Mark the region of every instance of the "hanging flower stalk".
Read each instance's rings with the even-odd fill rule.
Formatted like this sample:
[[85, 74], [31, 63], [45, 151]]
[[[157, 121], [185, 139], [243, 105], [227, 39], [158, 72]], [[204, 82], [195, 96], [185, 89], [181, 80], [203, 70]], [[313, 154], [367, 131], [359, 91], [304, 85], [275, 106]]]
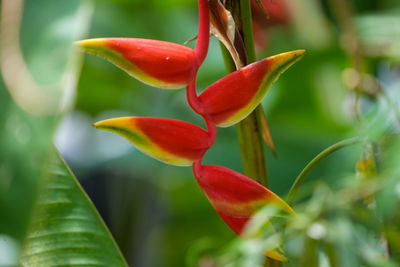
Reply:
[[[217, 133], [216, 126], [228, 127], [244, 119], [259, 104], [274, 81], [291, 65], [303, 56], [303, 50], [289, 52], [266, 58], [233, 72], [210, 86], [199, 97], [196, 92], [196, 75], [206, 56], [208, 50], [210, 26], [209, 21], [209, 8], [207, 0], [198, 0], [199, 8], [199, 29], [197, 43], [194, 50], [181, 45], [162, 41], [131, 38], [108, 38], [90, 39], [76, 42], [84, 51], [100, 56], [110, 61], [137, 79], [149, 85], [164, 89], [175, 89], [186, 87], [187, 100], [191, 108], [204, 119], [207, 126], [205, 130], [196, 125], [182, 121], [170, 119], [149, 117], [127, 117], [104, 120], [94, 124], [96, 128], [114, 132], [126, 138], [137, 148], [148, 155], [165, 163], [178, 166], [192, 166], [194, 177], [214, 208], [221, 217], [236, 234], [241, 235], [247, 222], [258, 209], [266, 205], [277, 205], [284, 212], [293, 213], [292, 209], [280, 198], [268, 189], [246, 176], [221, 166], [203, 165], [202, 160], [206, 152], [214, 143]], [[280, 260], [286, 260], [276, 249], [266, 253], [267, 256]]]

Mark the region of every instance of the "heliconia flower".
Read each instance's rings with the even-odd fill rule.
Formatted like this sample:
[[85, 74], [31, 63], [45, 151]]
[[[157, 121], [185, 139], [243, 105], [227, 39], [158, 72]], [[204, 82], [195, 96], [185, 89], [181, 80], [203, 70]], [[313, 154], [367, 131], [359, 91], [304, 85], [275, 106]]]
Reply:
[[209, 138], [208, 132], [193, 124], [182, 121], [170, 119], [149, 117], [123, 117], [105, 120], [95, 123], [93, 127], [117, 133], [127, 139], [140, 150], [151, 157], [172, 165], [183, 166], [189, 166], [195, 161], [201, 158], [205, 152], [211, 145]]
[[[206, 195], [211, 204], [219, 215], [225, 222], [236, 234], [241, 235], [247, 223], [254, 213], [266, 205], [275, 205], [284, 212], [288, 214], [293, 214], [294, 212], [291, 207], [278, 196], [260, 184], [246, 176], [224, 167], [212, 165], [202, 165], [195, 163], [193, 168], [194, 175], [199, 185]], [[267, 256], [279, 260], [286, 260], [277, 250], [267, 252]]]
[[254, 110], [258, 106], [272, 84], [279, 76], [282, 73], [298, 60], [305, 54], [305, 50], [297, 50], [280, 54], [266, 58], [246, 66], [226, 76], [210, 86], [203, 93], [199, 95], [199, 101], [202, 103], [204, 112], [208, 115], [214, 124], [221, 127], [227, 127], [239, 122]]
[[93, 54], [103, 57], [122, 69], [135, 78], [151, 86], [164, 89], [177, 89], [185, 87], [193, 78], [198, 68], [194, 50], [182, 45], [169, 42], [154, 40], [134, 38], [97, 38], [78, 41], [77, 45], [87, 52]]

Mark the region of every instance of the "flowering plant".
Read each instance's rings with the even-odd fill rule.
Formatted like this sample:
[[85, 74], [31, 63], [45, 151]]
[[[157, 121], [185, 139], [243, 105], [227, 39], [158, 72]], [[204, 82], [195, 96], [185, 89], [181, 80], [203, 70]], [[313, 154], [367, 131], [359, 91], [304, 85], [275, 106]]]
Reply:
[[[284, 201], [267, 188], [246, 176], [221, 166], [203, 165], [202, 160], [206, 152], [213, 144], [217, 135], [216, 126], [228, 127], [242, 121], [258, 106], [272, 84], [278, 76], [304, 55], [304, 50], [288, 52], [263, 59], [241, 68], [211, 85], [198, 96], [196, 90], [196, 79], [197, 73], [207, 54], [210, 28], [210, 14], [218, 14], [212, 16], [214, 23], [219, 19], [219, 10], [210, 10], [208, 0], [199, 0], [199, 30], [195, 50], [176, 44], [163, 41], [132, 38], [105, 38], [84, 40], [77, 43], [84, 51], [100, 56], [110, 61], [135, 78], [149, 85], [163, 89], [178, 89], [186, 86], [187, 101], [192, 109], [203, 118], [207, 126], [207, 131], [193, 124], [178, 120], [149, 117], [127, 117], [104, 120], [94, 124], [96, 128], [114, 132], [126, 138], [141, 151], [154, 158], [166, 163], [178, 166], [192, 165], [194, 177], [216, 211], [231, 229], [240, 236], [243, 232], [247, 222], [257, 210], [266, 205], [275, 205], [288, 214], [295, 212]], [[265, 252], [268, 257], [283, 261], [287, 259], [276, 249]], [[216, 1], [210, 1], [212, 7], [220, 8]]]
[[[167, 90], [186, 88], [187, 103], [206, 127], [182, 121], [182, 112], [168, 118], [146, 117], [126, 117], [103, 120], [95, 124], [97, 128], [118, 133], [146, 154], [170, 165], [192, 167], [178, 169], [162, 165], [163, 175], [154, 180], [141, 178], [156, 172], [156, 162], [151, 168], [107, 159], [123, 155], [130, 147], [103, 140], [114, 136], [91, 128], [89, 116], [116, 104], [121, 108], [147, 109], [144, 114], [160, 110], [172, 113], [174, 108], [190, 110], [185, 106], [169, 106], [156, 100], [174, 93], [146, 89], [154, 98], [147, 101], [125, 95], [138, 93], [124, 90], [137, 82], [111, 66], [95, 64], [90, 57], [83, 66], [82, 77], [78, 79], [82, 53], [76, 53], [74, 42], [85, 38], [92, 15], [98, 31], [99, 20], [114, 30], [128, 31], [137, 23], [133, 36], [148, 26], [170, 28], [170, 32], [180, 34], [186, 26], [176, 19], [177, 1], [107, 1], [1, 0], [0, 21], [0, 127], [0, 266], [129, 266], [201, 266], [398, 266], [400, 261], [400, 198], [399, 133], [400, 113], [398, 109], [399, 67], [398, 13], [391, 0], [372, 1], [246, 0], [199, 0], [200, 25], [195, 49], [169, 42], [132, 38], [99, 38], [77, 42], [82, 49], [106, 58], [142, 82]], [[210, 33], [219, 39], [225, 67], [230, 74], [215, 82], [196, 77], [200, 66], [206, 75], [215, 74], [217, 62], [207, 54]], [[266, 93], [265, 110], [271, 117], [275, 141], [279, 146], [279, 160], [268, 159], [268, 178], [265, 160], [264, 143], [275, 152], [267, 121], [260, 103]], [[309, 56], [280, 79], [269, 94], [270, 83], [305, 53], [299, 50], [268, 57], [267, 52], [295, 49], [299, 46], [308, 48]], [[243, 166], [241, 173], [223, 167], [236, 157], [232, 144], [233, 128], [237, 130]], [[160, 8], [157, 18], [141, 7]], [[105, 218], [116, 238], [116, 243], [99, 213]], [[258, 61], [254, 50], [253, 30], [258, 46]], [[191, 170], [195, 179], [181, 179], [180, 174], [191, 177]], [[126, 173], [132, 179], [117, 179]], [[183, 89], [174, 96], [184, 98]], [[80, 180], [75, 179], [72, 169], [78, 173]], [[78, 86], [76, 107], [72, 110]], [[125, 14], [133, 24], [122, 19]], [[235, 232], [241, 237], [231, 240]], [[167, 213], [159, 212], [171, 206]], [[306, 177], [315, 178], [304, 183]], [[332, 140], [342, 140], [332, 145]], [[189, 14], [187, 8], [181, 14]]]

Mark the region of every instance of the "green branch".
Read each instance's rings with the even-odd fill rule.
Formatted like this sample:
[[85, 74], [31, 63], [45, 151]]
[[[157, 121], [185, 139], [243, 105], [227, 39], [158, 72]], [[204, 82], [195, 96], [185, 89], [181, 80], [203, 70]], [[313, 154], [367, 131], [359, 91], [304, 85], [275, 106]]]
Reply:
[[356, 137], [352, 138], [346, 139], [334, 144], [327, 148], [317, 155], [314, 159], [310, 161], [297, 177], [290, 190], [287, 197], [287, 203], [290, 205], [294, 199], [295, 196], [299, 188], [314, 168], [323, 160], [336, 151], [342, 148], [355, 144], [365, 141], [365, 137]]

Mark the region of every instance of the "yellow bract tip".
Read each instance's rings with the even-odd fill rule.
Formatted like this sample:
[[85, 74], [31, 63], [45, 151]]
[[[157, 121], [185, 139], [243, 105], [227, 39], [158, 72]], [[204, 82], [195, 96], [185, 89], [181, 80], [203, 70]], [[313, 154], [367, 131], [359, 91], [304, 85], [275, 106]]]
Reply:
[[277, 261], [284, 262], [288, 262], [288, 258], [284, 255], [284, 252], [280, 249], [277, 249], [273, 250], [267, 251], [265, 252], [265, 256], [266, 256]]
[[80, 47], [94, 47], [103, 46], [107, 41], [106, 39], [102, 38], [96, 38], [92, 39], [87, 39], [76, 41], [75, 40], [75, 45], [79, 46]]
[[306, 50], [293, 50], [295, 51], [291, 51], [283, 53], [270, 57], [273, 61], [277, 66], [284, 65], [290, 66], [291, 65], [300, 59], [306, 54]]
[[93, 126], [98, 129], [113, 128], [119, 129], [132, 128], [133, 124], [132, 125], [133, 117], [119, 117], [121, 118], [116, 118], [104, 120], [94, 123]]

